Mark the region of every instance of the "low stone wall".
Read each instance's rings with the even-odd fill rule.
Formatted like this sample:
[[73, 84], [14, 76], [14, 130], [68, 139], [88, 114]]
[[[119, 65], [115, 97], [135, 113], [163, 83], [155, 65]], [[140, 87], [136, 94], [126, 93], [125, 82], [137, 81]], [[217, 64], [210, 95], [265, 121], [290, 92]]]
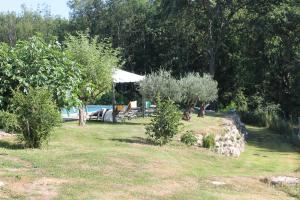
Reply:
[[242, 152], [244, 152], [245, 146], [245, 138], [248, 134], [244, 124], [241, 122], [240, 117], [236, 114], [231, 114], [233, 115], [229, 115], [225, 120], [224, 118], [224, 125], [223, 123], [224, 128], [223, 132], [216, 135], [215, 138], [215, 152], [219, 153], [220, 154], [228, 156], [239, 157]]
[[[245, 124], [241, 122], [240, 117], [236, 114], [231, 114], [224, 118], [222, 126], [223, 128], [219, 131], [220, 132], [215, 134], [215, 146], [213, 150], [217, 153], [222, 155], [235, 157], [239, 157], [242, 152], [244, 151], [245, 147], [245, 139], [247, 136], [247, 131], [245, 127]], [[198, 139], [197, 143], [198, 147], [203, 145], [203, 135], [197, 135], [197, 139]]]

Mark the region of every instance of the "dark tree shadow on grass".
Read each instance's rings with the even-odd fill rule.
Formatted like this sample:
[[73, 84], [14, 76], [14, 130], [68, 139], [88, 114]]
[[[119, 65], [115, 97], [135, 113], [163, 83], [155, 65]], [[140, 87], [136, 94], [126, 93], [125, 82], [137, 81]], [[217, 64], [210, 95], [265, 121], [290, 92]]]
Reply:
[[292, 144], [285, 136], [274, 132], [266, 128], [259, 128], [247, 127], [248, 135], [246, 140], [248, 144], [248, 145], [263, 148], [259, 151], [264, 152], [299, 152], [300, 154], [300, 149]]
[[19, 143], [6, 141], [4, 140], [0, 140], [0, 148], [2, 148], [14, 150], [23, 149], [25, 148], [23, 144]]
[[150, 145], [156, 145], [153, 142], [148, 139], [140, 137], [133, 137], [129, 138], [112, 138], [108, 140], [115, 141], [123, 143], [137, 144]]
[[87, 124], [102, 124], [114, 126], [123, 125], [133, 125], [131, 126], [140, 125], [146, 125], [146, 123], [133, 122], [129, 121], [121, 122], [114, 123], [110, 122], [105, 122], [98, 120], [87, 120]]

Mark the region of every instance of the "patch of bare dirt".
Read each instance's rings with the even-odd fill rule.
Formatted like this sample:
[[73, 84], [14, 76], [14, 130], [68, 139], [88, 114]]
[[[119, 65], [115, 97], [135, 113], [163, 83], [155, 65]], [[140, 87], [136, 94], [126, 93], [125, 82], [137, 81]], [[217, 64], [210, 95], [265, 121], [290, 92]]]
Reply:
[[149, 163], [142, 166], [142, 171], [146, 171], [151, 173], [152, 174], [156, 177], [163, 178], [168, 178], [177, 176], [177, 175], [182, 173], [182, 169], [175, 166], [171, 167], [167, 164], [161, 161], [157, 161], [153, 160], [153, 161]]
[[154, 184], [140, 185], [129, 186], [125, 186], [124, 190], [125, 189], [131, 192], [136, 193], [147, 194], [156, 196], [161, 197], [169, 197], [173, 195], [178, 192], [179, 193], [186, 190], [193, 190], [197, 188], [198, 187], [198, 183], [195, 179], [189, 178], [185, 178], [187, 179], [179, 180], [164, 180], [159, 183]]
[[100, 198], [98, 199], [113, 200], [128, 200], [128, 199], [132, 200], [136, 200], [138, 199], [132, 196], [128, 193], [127, 193], [120, 191], [112, 191], [110, 192], [100, 193], [100, 194], [98, 193], [94, 195]]
[[113, 164], [115, 166], [119, 166], [121, 168], [134, 169], [139, 166], [134, 162], [126, 158], [123, 158], [111, 157], [110, 160]]
[[15, 134], [7, 133], [2, 130], [0, 130], [0, 139], [3, 138], [12, 137], [17, 136]]
[[0, 154], [0, 159], [3, 159], [8, 161], [12, 161], [12, 162], [20, 164], [26, 168], [31, 168], [32, 166], [33, 165], [29, 162], [21, 159], [22, 158], [12, 156], [7, 154]]
[[9, 190], [15, 195], [22, 196], [26, 197], [27, 199], [38, 200], [50, 200], [55, 198], [58, 194], [58, 190], [60, 185], [68, 183], [69, 181], [62, 179], [61, 179], [42, 177], [42, 178], [35, 180], [31, 181], [23, 179], [16, 182], [13, 182], [8, 185]]
[[[238, 176], [236, 177], [215, 177], [211, 178], [208, 180], [206, 180], [204, 184], [205, 184], [209, 187], [213, 187], [217, 189], [219, 188], [220, 189], [224, 188], [224, 189], [232, 191], [243, 195], [237, 195], [237, 197], [224, 193], [220, 192], [220, 196], [222, 196], [222, 199], [231, 199], [229, 200], [236, 199], [243, 199], [247, 200], [254, 199], [279, 200], [288, 199], [294, 199], [290, 197], [285, 193], [273, 187], [270, 187], [260, 181], [260, 178], [256, 177], [244, 177]], [[221, 184], [215, 184], [213, 183], [218, 182], [223, 183]]]

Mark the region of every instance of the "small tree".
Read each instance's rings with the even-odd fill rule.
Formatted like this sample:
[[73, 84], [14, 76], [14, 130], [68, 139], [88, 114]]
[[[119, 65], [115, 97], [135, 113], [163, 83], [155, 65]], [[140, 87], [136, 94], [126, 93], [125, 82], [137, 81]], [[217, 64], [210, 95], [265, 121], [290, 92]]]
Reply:
[[180, 81], [180, 85], [182, 96], [182, 101], [186, 108], [185, 109], [183, 115], [183, 119], [186, 120], [190, 120], [192, 111], [197, 101], [199, 100], [200, 104], [200, 115], [204, 115], [204, 107], [206, 102], [212, 101], [216, 99], [218, 90], [217, 87], [217, 82], [213, 80], [211, 76], [207, 74], [205, 74], [201, 77], [198, 73], [190, 73], [183, 77]]
[[37, 148], [41, 146], [42, 142], [48, 139], [53, 128], [59, 124], [61, 120], [57, 107], [53, 100], [51, 93], [47, 89], [43, 88], [34, 88], [29, 90], [27, 94], [20, 92], [14, 92], [12, 100], [12, 107], [17, 119], [18, 123], [18, 127], [15, 131], [21, 134], [21, 139], [25, 141], [27, 147], [33, 148]]
[[77, 94], [80, 101], [81, 101], [79, 111], [79, 125], [85, 125], [85, 110], [86, 104], [98, 98], [106, 92], [111, 89], [112, 85], [112, 77], [113, 69], [117, 68], [121, 63], [119, 56], [120, 52], [117, 50], [112, 48], [110, 43], [105, 41], [98, 43], [96, 38], [89, 38], [87, 34], [79, 33], [77, 36], [73, 36], [69, 35], [66, 43], [67, 47], [67, 51], [71, 57], [77, 64], [81, 72], [81, 76], [82, 80], [79, 85], [79, 89]]
[[235, 96], [233, 100], [234, 104], [235, 103], [237, 107], [237, 111], [241, 113], [242, 112], [247, 112], [248, 110], [248, 108], [247, 97], [245, 96], [242, 88], [239, 88], [236, 92]]
[[168, 142], [178, 133], [180, 124], [181, 115], [177, 107], [172, 100], [162, 100], [162, 102], [158, 96], [156, 99], [157, 105], [157, 109], [155, 117], [153, 118], [152, 119], [150, 124], [146, 126], [146, 134], [149, 135], [152, 140], [156, 143], [160, 145], [166, 144]]
[[75, 64], [63, 50], [62, 46], [53, 37], [49, 42], [45, 42], [40, 36], [35, 36], [26, 41], [18, 41], [14, 47], [10, 47], [2, 42], [0, 45], [0, 108], [7, 108], [8, 105], [12, 96], [12, 91], [18, 89], [23, 92], [27, 91], [29, 87], [46, 87], [52, 94], [54, 100], [59, 107], [70, 107], [75, 105], [79, 102], [76, 93], [78, 88], [78, 84], [81, 82], [80, 71]]
[[200, 86], [198, 93], [198, 98], [200, 105], [200, 110], [198, 114], [198, 117], [202, 116], [202, 118], [205, 114], [205, 104], [208, 102], [214, 101], [217, 99], [218, 95], [218, 85], [216, 81], [214, 80], [213, 80], [212, 76], [208, 75], [209, 74], [204, 74], [201, 78], [199, 82]]
[[162, 99], [170, 99], [176, 102], [181, 100], [181, 94], [179, 85], [179, 81], [172, 77], [171, 72], [162, 69], [157, 72], [154, 72], [146, 76], [144, 80], [140, 82], [140, 87], [139, 91], [143, 96], [152, 100], [155, 100], [155, 97], [159, 94]]

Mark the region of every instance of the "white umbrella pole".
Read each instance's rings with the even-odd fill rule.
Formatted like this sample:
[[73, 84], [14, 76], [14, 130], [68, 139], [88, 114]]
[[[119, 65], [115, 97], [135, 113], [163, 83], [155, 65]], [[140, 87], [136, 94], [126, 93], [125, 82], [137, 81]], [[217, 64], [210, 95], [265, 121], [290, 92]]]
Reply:
[[115, 94], [115, 84], [113, 81], [112, 86], [112, 109], [113, 123], [117, 122], [116, 121], [116, 116], [115, 107], [116, 103]]

